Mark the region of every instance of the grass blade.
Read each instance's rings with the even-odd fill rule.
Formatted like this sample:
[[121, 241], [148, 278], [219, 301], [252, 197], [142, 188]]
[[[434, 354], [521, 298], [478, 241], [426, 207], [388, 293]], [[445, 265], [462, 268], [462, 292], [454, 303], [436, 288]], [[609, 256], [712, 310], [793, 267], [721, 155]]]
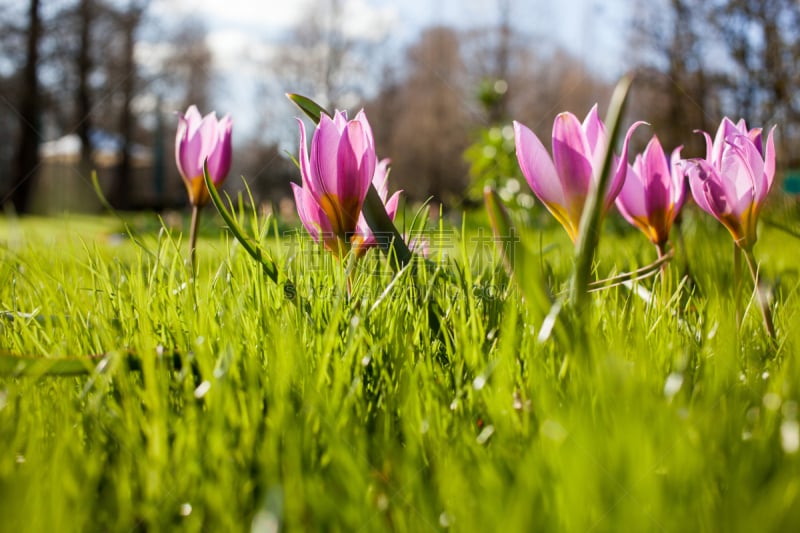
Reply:
[[515, 279], [527, 301], [535, 306], [542, 316], [546, 315], [552, 304], [543, 275], [534, 258], [533, 254], [520, 239], [520, 234], [514, 225], [504, 205], [496, 192], [490, 187], [485, 187], [484, 192], [484, 200], [489, 220], [494, 236], [495, 242], [500, 251], [504, 266], [509, 275]]
[[[280, 284], [280, 274], [278, 269], [274, 262], [265, 251], [248, 237], [243, 229], [238, 223], [233, 215], [225, 206], [209, 175], [207, 167], [207, 162], [205, 160], [203, 170], [204, 180], [209, 192], [211, 200], [215, 206], [233, 235], [251, 257], [261, 264], [265, 272], [270, 279], [277, 284]], [[294, 301], [297, 295], [293, 282], [287, 279], [283, 285], [285, 297], [290, 301]]]

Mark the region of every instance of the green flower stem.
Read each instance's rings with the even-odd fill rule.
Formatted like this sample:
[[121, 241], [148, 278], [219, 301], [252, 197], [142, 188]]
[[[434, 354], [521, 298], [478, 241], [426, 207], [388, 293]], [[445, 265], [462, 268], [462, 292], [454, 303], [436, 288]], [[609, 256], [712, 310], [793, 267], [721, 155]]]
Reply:
[[754, 284], [754, 289], [760, 308], [765, 329], [771, 340], [776, 338], [772, 314], [768, 299], [765, 294], [761, 291], [759, 284], [759, 279], [758, 266], [751, 248], [743, 250], [745, 259], [748, 265]]
[[[669, 300], [668, 294], [669, 295], [671, 288], [671, 279], [669, 274], [668, 261], [664, 260], [661, 264], [660, 269], [660, 280], [659, 280], [661, 296], [661, 303], [666, 304]], [[666, 250], [666, 243], [660, 243], [656, 245], [658, 261], [662, 261], [666, 257], [668, 253]]]
[[736, 329], [737, 333], [741, 330], [742, 318], [741, 300], [742, 284], [742, 249], [734, 242], [733, 252], [734, 268], [733, 278], [734, 290], [734, 305], [736, 325]]
[[192, 275], [194, 275], [196, 271], [196, 244], [199, 224], [200, 206], [196, 205], [193, 205], [192, 210], [192, 216], [190, 226], [189, 251], [189, 260], [192, 271]]

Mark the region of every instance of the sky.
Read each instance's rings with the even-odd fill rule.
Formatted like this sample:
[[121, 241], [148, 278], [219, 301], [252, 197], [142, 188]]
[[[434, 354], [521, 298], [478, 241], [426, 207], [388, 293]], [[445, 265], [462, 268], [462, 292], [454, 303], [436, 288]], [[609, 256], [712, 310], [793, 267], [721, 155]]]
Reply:
[[[219, 78], [236, 80], [213, 96], [219, 112], [228, 112], [236, 116], [247, 116], [246, 106], [256, 97], [251, 76], [255, 76], [253, 58], [266, 56], [286, 32], [296, 25], [307, 8], [305, 0], [154, 0], [150, 11], [155, 17], [169, 19], [190, 15], [201, 17], [209, 27], [208, 42], [214, 55], [214, 63]], [[575, 55], [586, 60], [596, 73], [612, 81], [622, 74], [625, 45], [623, 36], [624, 16], [621, 0], [600, 1], [596, 0], [509, 0], [513, 27], [520, 32], [534, 37], [530, 46], [537, 46], [536, 39], [552, 39]], [[400, 54], [405, 46], [413, 42], [423, 28], [438, 24], [464, 29], [497, 24], [497, 0], [343, 0], [347, 23], [346, 30], [360, 37], [384, 42]], [[255, 121], [239, 120], [238, 125], [248, 136], [255, 125]]]

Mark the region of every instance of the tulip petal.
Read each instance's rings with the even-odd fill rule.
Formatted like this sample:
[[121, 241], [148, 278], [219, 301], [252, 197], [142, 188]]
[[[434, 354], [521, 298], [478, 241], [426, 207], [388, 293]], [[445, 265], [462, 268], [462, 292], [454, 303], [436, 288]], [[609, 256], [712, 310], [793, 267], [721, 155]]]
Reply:
[[[196, 130], [199, 123], [193, 124], [188, 121], [184, 139], [180, 144], [179, 149], [179, 167], [185, 180], [191, 180], [202, 174], [203, 152], [203, 144], [202, 135]], [[193, 126], [195, 130], [193, 134], [191, 130]]]
[[371, 149], [374, 149], [374, 136], [370, 125], [365, 113], [362, 108], [356, 115], [353, 121], [360, 123], [364, 131], [365, 136], [369, 143]]
[[218, 186], [226, 179], [229, 172], [232, 160], [232, 146], [231, 142], [232, 124], [229, 116], [227, 114], [217, 125], [215, 134], [216, 142], [214, 147], [208, 157], [208, 166], [210, 175], [215, 186]]
[[400, 196], [403, 191], [397, 191], [389, 198], [385, 205], [386, 207], [386, 211], [390, 219], [394, 221], [398, 207], [399, 203]]
[[347, 123], [347, 111], [337, 111], [333, 114], [332, 120], [336, 127], [338, 132], [341, 134], [343, 131]]
[[638, 156], [633, 166], [627, 170], [627, 177], [615, 201], [617, 208], [626, 220], [631, 224], [636, 225], [635, 219], [646, 217], [648, 213], [648, 209], [645, 197], [645, 189], [641, 173], [641, 156]]
[[[689, 181], [693, 196], [698, 206], [719, 220], [729, 231], [737, 243], [742, 247], [752, 243], [754, 236], [746, 234], [742, 226], [741, 215], [734, 213], [734, 206], [732, 199], [735, 193], [728, 184], [707, 161], [700, 159], [692, 160], [692, 164], [688, 169]], [[749, 213], [750, 206], [746, 209]]]
[[[339, 180], [337, 160], [341, 133], [333, 119], [323, 114], [312, 137], [310, 159], [311, 172], [309, 182], [309, 191], [315, 198], [320, 203], [323, 197], [336, 194]], [[336, 114], [337, 121], [341, 115]]]
[[551, 159], [542, 143], [532, 131], [521, 123], [514, 121], [515, 142], [517, 159], [524, 176], [536, 196], [546, 205], [554, 204], [565, 207], [566, 201], [560, 180]]
[[309, 160], [307, 144], [307, 139], [305, 126], [302, 120], [297, 119], [300, 131], [300, 137], [299, 160], [303, 188], [307, 190], [310, 194], [311, 188], [310, 182], [312, 175]]
[[593, 174], [592, 159], [593, 155], [583, 132], [581, 124], [572, 113], [561, 113], [556, 117], [553, 127], [552, 142], [553, 160], [557, 174], [560, 179], [567, 202], [571, 204], [573, 199], [581, 199], [581, 204], [588, 193]]
[[325, 237], [325, 234], [333, 235], [332, 229], [329, 221], [325, 213], [316, 202], [312, 195], [306, 190], [295, 183], [291, 183], [299, 218], [310, 235], [316, 242], [320, 242], [320, 237]]
[[388, 195], [388, 180], [389, 170], [388, 166], [390, 162], [390, 159], [384, 158], [376, 164], [376, 166], [372, 182], [376, 189], [382, 201], [385, 203]]
[[[605, 204], [607, 211], [613, 204], [615, 199], [622, 187], [625, 181], [627, 172], [629, 166], [627, 162], [630, 140], [633, 134], [638, 127], [647, 123], [641, 121], [637, 121], [628, 128], [622, 146], [622, 152], [616, 164], [616, 170], [608, 186], [605, 199]], [[602, 170], [598, 170], [600, 173]]]
[[189, 135], [192, 136], [195, 134], [202, 122], [203, 118], [197, 107], [194, 105], [190, 105], [186, 112], [184, 116], [189, 125]]
[[706, 155], [705, 159], [709, 162], [713, 161], [712, 160], [713, 152], [713, 142], [710, 136], [707, 132], [700, 130], [694, 130], [695, 133], [699, 133], [703, 135], [705, 140], [706, 148]]
[[603, 163], [603, 158], [605, 155], [605, 151], [607, 144], [607, 138], [605, 126], [599, 117], [597, 104], [594, 104], [584, 120], [582, 126], [590, 151], [592, 164], [593, 168], [599, 168]]
[[726, 198], [733, 213], [738, 216], [744, 213], [752, 204], [765, 187], [763, 180], [763, 163], [751, 141], [744, 135], [738, 134], [728, 139], [731, 143], [728, 149], [723, 151], [719, 174], [724, 178], [720, 180], [720, 186], [724, 189]]
[[642, 168], [641, 175], [646, 177], [645, 198], [647, 213], [651, 213], [657, 210], [668, 210], [672, 202], [671, 192], [672, 188], [672, 177], [664, 151], [657, 137], [653, 136], [645, 150], [642, 159]]
[[714, 169], [706, 160], [700, 159], [694, 159], [686, 162], [685, 168], [693, 198], [700, 208], [713, 216], [717, 217], [717, 213], [712, 207], [708, 200], [704, 186], [707, 181], [711, 180], [716, 173]]
[[673, 220], [685, 202], [687, 185], [684, 163], [681, 159], [680, 152], [684, 146], [679, 146], [672, 151], [670, 159], [670, 170], [672, 181], [672, 190]]
[[218, 144], [217, 125], [217, 119], [214, 111], [204, 117], [197, 130], [195, 137], [200, 139], [200, 156], [199, 164], [202, 169], [202, 163], [214, 150]]
[[335, 190], [336, 198], [340, 204], [345, 232], [353, 231], [357, 222], [359, 213], [373, 176], [375, 168], [375, 156], [364, 137], [364, 131], [360, 122], [352, 121], [347, 124], [339, 143], [336, 161], [338, 181]]
[[746, 133], [746, 128], [743, 118], [737, 127], [728, 117], [724, 117], [720, 124], [713, 142], [711, 153], [707, 158], [713, 165], [719, 165], [721, 161], [722, 156], [728, 137], [734, 134], [741, 133]]
[[766, 180], [765, 161], [758, 147], [753, 142], [749, 136], [741, 135], [735, 135], [732, 140], [732, 150], [740, 155], [744, 164], [749, 168], [752, 180], [752, 185], [754, 197], [758, 199], [763, 199], [770, 188]]
[[176, 134], [175, 149], [175, 159], [178, 170], [184, 180], [188, 179], [186, 175], [186, 166], [184, 162], [186, 142], [186, 139], [188, 131], [188, 124], [184, 116], [179, 114], [178, 117], [178, 125]]
[[758, 201], [763, 201], [773, 184], [775, 173], [775, 162], [776, 158], [775, 153], [775, 149], [773, 136], [776, 126], [773, 126], [769, 132], [766, 145], [766, 149], [764, 152], [764, 171], [766, 183], [766, 190], [763, 195]]
[[734, 210], [735, 206], [734, 202], [735, 194], [728, 185], [725, 180], [721, 180], [716, 176], [702, 182], [702, 190], [712, 214], [722, 221], [728, 215], [735, 215]]

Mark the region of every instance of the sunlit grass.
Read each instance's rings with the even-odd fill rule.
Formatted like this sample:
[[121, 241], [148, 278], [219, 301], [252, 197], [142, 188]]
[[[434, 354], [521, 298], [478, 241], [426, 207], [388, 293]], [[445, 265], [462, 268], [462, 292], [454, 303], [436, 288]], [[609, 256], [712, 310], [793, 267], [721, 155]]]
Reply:
[[[688, 211], [683, 226], [687, 246], [670, 265], [671, 289], [665, 304], [654, 279], [641, 282], [656, 298], [650, 304], [624, 285], [593, 294], [587, 316], [589, 340], [582, 352], [567, 334], [538, 342], [541, 326], [497, 262], [482, 215], [467, 217], [468, 228], [430, 232], [434, 269], [405, 269], [396, 281], [378, 252], [373, 249], [348, 280], [341, 265], [308, 241], [279, 231], [264, 242], [310, 304], [308, 312], [285, 300], [283, 292], [208, 216], [200, 241], [196, 279], [185, 262], [186, 241], [177, 230], [158, 230], [153, 221], [133, 221], [134, 241], [115, 218], [79, 218], [6, 221], [1, 224], [0, 347], [4, 352], [39, 357], [99, 356], [87, 363], [88, 375], [78, 377], [0, 376], [0, 514], [5, 531], [269, 530], [424, 531], [793, 531], [800, 523], [800, 467], [797, 453], [798, 347], [798, 241], [775, 228], [763, 226], [756, 252], [774, 289], [777, 348], [765, 338], [757, 309], [751, 304], [737, 333], [732, 298], [732, 243], [726, 231], [707, 217]], [[601, 278], [654, 261], [655, 251], [640, 234], [611, 220], [599, 245], [596, 269]], [[521, 228], [555, 292], [565, 291], [572, 266], [572, 247], [561, 227]], [[681, 282], [685, 259], [694, 280]]]

